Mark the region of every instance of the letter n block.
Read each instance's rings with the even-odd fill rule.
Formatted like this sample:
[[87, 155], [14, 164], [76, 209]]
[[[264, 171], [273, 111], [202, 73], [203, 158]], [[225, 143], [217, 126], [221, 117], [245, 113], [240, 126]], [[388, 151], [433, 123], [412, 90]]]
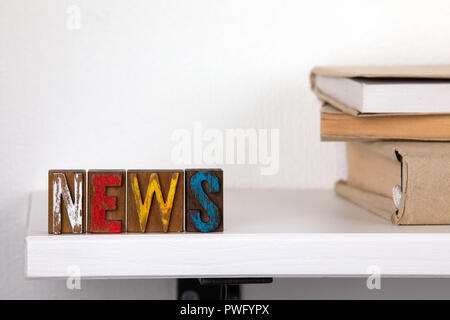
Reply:
[[73, 233], [78, 234], [86, 232], [86, 213], [85, 178], [86, 174], [85, 170], [49, 170], [48, 177], [48, 230], [49, 234]]
[[88, 224], [87, 228], [89, 233], [121, 233], [123, 228], [125, 228], [125, 216], [126, 204], [125, 191], [126, 187], [125, 174], [125, 170], [89, 170], [88, 175]]
[[184, 172], [181, 170], [127, 170], [127, 232], [183, 232], [183, 198]]
[[189, 232], [218, 232], [223, 231], [223, 173], [222, 169], [189, 169], [185, 171], [185, 215], [185, 230]]

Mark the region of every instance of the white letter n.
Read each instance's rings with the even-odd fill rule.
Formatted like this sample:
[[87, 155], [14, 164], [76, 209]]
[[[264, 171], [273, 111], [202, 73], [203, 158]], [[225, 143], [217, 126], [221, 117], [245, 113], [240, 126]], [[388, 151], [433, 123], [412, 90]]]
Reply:
[[70, 224], [73, 233], [82, 233], [82, 229], [83, 189], [83, 174], [79, 173], [74, 173], [74, 202], [72, 199], [65, 175], [64, 173], [53, 173], [53, 206], [52, 210], [53, 224], [52, 230], [55, 235], [61, 233], [62, 225], [62, 215], [61, 198], [63, 201], [66, 209]]

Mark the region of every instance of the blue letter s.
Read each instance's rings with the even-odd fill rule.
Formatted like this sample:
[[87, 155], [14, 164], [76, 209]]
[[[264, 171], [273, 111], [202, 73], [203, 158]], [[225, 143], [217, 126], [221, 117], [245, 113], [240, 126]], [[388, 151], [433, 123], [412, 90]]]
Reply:
[[206, 212], [209, 218], [207, 222], [203, 222], [199, 210], [190, 210], [194, 212], [188, 214], [194, 226], [201, 232], [211, 232], [215, 230], [220, 224], [220, 217], [219, 208], [208, 198], [207, 194], [203, 191], [202, 184], [203, 180], [207, 182], [209, 187], [209, 191], [214, 193], [220, 191], [219, 179], [214, 175], [209, 172], [205, 171], [200, 171], [192, 176], [190, 180], [190, 186], [192, 195], [199, 203]]

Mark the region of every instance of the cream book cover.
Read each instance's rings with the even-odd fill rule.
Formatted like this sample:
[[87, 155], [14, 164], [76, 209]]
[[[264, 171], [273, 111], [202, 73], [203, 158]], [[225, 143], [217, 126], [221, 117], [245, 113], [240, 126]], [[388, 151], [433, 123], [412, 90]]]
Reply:
[[347, 149], [348, 181], [337, 181], [335, 188], [337, 194], [397, 224], [450, 224], [450, 162], [450, 144], [437, 142], [403, 142], [397, 141], [379, 142], [350, 142], [346, 143]]

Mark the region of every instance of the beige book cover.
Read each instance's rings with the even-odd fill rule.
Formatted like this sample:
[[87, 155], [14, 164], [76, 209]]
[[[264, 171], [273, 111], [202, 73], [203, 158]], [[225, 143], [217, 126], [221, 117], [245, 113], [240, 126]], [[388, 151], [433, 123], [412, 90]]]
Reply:
[[337, 181], [335, 188], [337, 194], [389, 220], [394, 224], [405, 225], [438, 224], [450, 224], [450, 144], [438, 142], [412, 142], [391, 141], [387, 142], [347, 142], [348, 181]]
[[386, 140], [406, 140], [429, 141], [450, 141], [450, 114], [436, 114], [406, 115], [400, 116], [397, 114], [387, 115], [389, 114], [366, 116], [368, 117], [356, 117], [343, 112], [325, 103], [321, 110], [320, 121], [321, 141], [363, 141]]
[[[371, 114], [362, 113], [338, 101], [318, 90], [316, 86], [316, 77], [320, 76], [344, 78], [391, 79], [435, 79], [437, 80], [450, 79], [450, 65], [403, 65], [391, 66], [373, 65], [371, 66], [320, 66], [313, 68], [310, 74], [311, 89], [317, 96], [321, 100], [346, 113], [356, 116], [374, 116]], [[378, 113], [377, 116], [383, 115], [383, 113]]]

